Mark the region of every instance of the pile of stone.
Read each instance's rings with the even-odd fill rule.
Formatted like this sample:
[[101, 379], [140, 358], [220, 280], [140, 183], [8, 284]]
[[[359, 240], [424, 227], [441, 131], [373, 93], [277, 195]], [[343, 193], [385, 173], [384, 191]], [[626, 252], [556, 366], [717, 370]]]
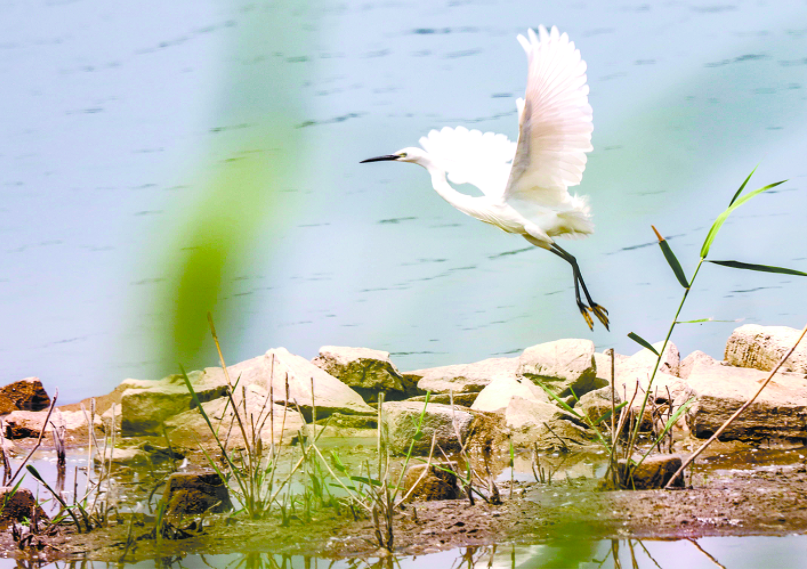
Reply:
[[[174, 446], [191, 448], [213, 442], [197, 401], [214, 423], [229, 426], [235, 419], [227, 385], [238, 382], [232, 399], [245, 416], [272, 416], [259, 426], [262, 443], [292, 444], [302, 429], [327, 429], [324, 435], [334, 437], [376, 436], [377, 405], [383, 392], [382, 426], [395, 453], [407, 452], [414, 439], [414, 453], [427, 454], [433, 438], [446, 452], [459, 449], [461, 444], [513, 444], [518, 447], [569, 448], [592, 443], [594, 433], [576, 416], [561, 409], [555, 397], [596, 420], [612, 407], [611, 369], [613, 364], [613, 392], [617, 401], [632, 401], [637, 411], [658, 358], [646, 348], [630, 356], [615, 354], [613, 362], [589, 340], [567, 339], [532, 346], [516, 357], [487, 359], [475, 363], [445, 366], [400, 373], [387, 352], [362, 348], [325, 346], [311, 362], [280, 347], [228, 368], [229, 379], [222, 368], [208, 368], [188, 374], [197, 399], [190, 395], [181, 376], [174, 375], [158, 380], [125, 380], [111, 393], [97, 399], [95, 428], [103, 428], [114, 416], [124, 437], [155, 436], [167, 432]], [[727, 342], [724, 363], [698, 351], [681, 360], [675, 344], [668, 343], [651, 389], [654, 404], [679, 406], [692, 400], [681, 426], [700, 438], [708, 437], [759, 388], [759, 383], [795, 341], [798, 331], [790, 328], [748, 325], [737, 328]], [[801, 347], [758, 399], [722, 437], [751, 441], [775, 438], [799, 441], [807, 438], [807, 397], [804, 387], [807, 370], [807, 345]], [[38, 436], [49, 399], [38, 379], [28, 378], [0, 390], [5, 436], [10, 439]], [[86, 415], [74, 405], [60, 408], [59, 416], [76, 442], [89, 428]], [[229, 429], [229, 445], [245, 445], [239, 429]], [[423, 436], [414, 437], [419, 425]], [[427, 392], [430, 402], [423, 411]]]

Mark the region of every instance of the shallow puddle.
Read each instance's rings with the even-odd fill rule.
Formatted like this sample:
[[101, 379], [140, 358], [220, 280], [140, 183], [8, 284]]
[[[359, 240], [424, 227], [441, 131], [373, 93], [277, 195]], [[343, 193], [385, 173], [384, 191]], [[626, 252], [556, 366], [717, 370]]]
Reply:
[[[644, 568], [731, 569], [756, 569], [762, 567], [789, 568], [803, 567], [807, 549], [807, 535], [795, 535], [782, 537], [758, 536], [736, 537], [706, 537], [695, 540], [607, 540], [591, 541], [579, 540], [530, 545], [505, 545], [462, 548], [418, 556], [335, 560], [304, 556], [288, 556], [260, 553], [217, 555], [194, 555], [161, 558], [126, 564], [80, 561], [54, 563], [43, 567], [69, 569], [124, 568], [134, 569], [159, 568], [186, 569], [207, 568], [258, 569], [355, 569], [363, 568], [428, 569], [492, 568], [503, 569], [530, 568], [619, 569], [623, 567]], [[0, 559], [0, 568], [27, 567], [35, 565], [20, 564], [10, 559]]]

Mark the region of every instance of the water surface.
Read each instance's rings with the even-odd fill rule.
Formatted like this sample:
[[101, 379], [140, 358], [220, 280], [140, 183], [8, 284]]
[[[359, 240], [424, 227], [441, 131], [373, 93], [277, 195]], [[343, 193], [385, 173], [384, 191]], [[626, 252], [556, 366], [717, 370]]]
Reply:
[[[535, 343], [566, 337], [591, 337], [599, 349], [636, 350], [626, 335], [630, 330], [654, 341], [662, 337], [682, 292], [653, 242], [651, 222], [666, 235], [690, 274], [706, 229], [753, 166], [760, 162], [756, 185], [787, 178], [791, 181], [736, 213], [713, 246], [713, 257], [807, 269], [803, 145], [807, 123], [807, 7], [804, 3], [704, 2], [640, 3], [457, 1], [281, 2], [208, 0], [125, 3], [78, 1], [5, 2], [0, 7], [0, 100], [4, 109], [0, 136], [0, 368], [7, 381], [36, 374], [66, 402], [109, 390], [125, 377], [154, 378], [176, 371], [178, 357], [170, 348], [177, 270], [206, 237], [216, 242], [244, 230], [238, 254], [226, 249], [221, 287], [213, 290], [210, 305], [191, 306], [188, 324], [204, 330], [204, 313], [214, 310], [229, 361], [239, 361], [280, 345], [309, 358], [324, 344], [365, 346], [391, 351], [399, 368], [408, 369], [514, 354]], [[612, 331], [588, 332], [573, 303], [570, 271], [558, 259], [455, 211], [434, 193], [423, 170], [400, 164], [358, 165], [359, 160], [412, 145], [432, 128], [461, 125], [516, 136], [515, 100], [523, 91], [527, 66], [515, 35], [543, 23], [570, 33], [588, 64], [595, 129], [594, 148], [579, 192], [590, 196], [598, 233], [566, 247], [579, 259], [596, 300], [612, 311]], [[701, 273], [683, 317], [803, 326], [803, 284], [797, 277], [765, 275], [708, 266]], [[682, 326], [675, 338], [684, 353], [700, 348], [718, 358], [735, 322]], [[188, 367], [216, 364], [210, 341], [182, 361]], [[193, 216], [205, 204], [223, 213], [215, 231]], [[238, 178], [243, 165], [269, 165], [259, 178]], [[210, 205], [210, 186], [218, 179], [231, 185]]]

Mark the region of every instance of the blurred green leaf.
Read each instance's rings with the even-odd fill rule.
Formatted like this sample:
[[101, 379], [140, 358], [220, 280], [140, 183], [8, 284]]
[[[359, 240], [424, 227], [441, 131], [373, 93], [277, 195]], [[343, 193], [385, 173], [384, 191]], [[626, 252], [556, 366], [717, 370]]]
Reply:
[[729, 208], [735, 202], [740, 195], [755, 172], [758, 167], [758, 164], [747, 177], [740, 187], [734, 195], [729, 204]]
[[681, 286], [686, 289], [690, 286], [682, 267], [666, 239], [659, 241], [659, 245], [668, 263], [672, 269]]
[[768, 190], [785, 183], [788, 180], [784, 180], [760, 188], [734, 201], [727, 209], [718, 216], [709, 231], [701, 249], [701, 258], [705, 259], [708, 255], [711, 246], [718, 232], [729, 215], [736, 209], [754, 197]]
[[807, 273], [792, 269], [771, 266], [747, 263], [736, 261], [708, 261], [708, 262], [722, 266], [733, 268], [752, 270], [756, 271], [790, 275], [799, 276], [807, 276]]
[[628, 334], [628, 337], [645, 348], [649, 350], [658, 356], [659, 354], [657, 350], [653, 347], [651, 343], [642, 338], [638, 335], [632, 332]]

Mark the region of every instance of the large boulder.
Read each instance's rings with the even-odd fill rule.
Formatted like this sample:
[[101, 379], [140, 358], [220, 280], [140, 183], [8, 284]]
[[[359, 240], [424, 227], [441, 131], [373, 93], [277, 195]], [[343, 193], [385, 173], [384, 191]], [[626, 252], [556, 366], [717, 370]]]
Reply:
[[538, 448], [563, 451], [567, 451], [576, 446], [586, 445], [590, 444], [593, 434], [587, 429], [575, 423], [575, 418], [555, 405], [538, 401], [525, 399], [518, 397], [512, 397], [505, 411], [505, 422], [511, 433], [511, 439], [514, 446], [531, 448], [535, 444]]
[[[677, 400], [677, 405], [694, 396], [694, 401], [686, 413], [686, 420], [692, 434], [699, 438], [709, 438], [739, 408], [753, 396], [769, 373], [757, 370], [725, 366], [704, 366], [696, 365], [689, 376], [685, 390]], [[804, 440], [807, 436], [807, 393], [804, 389], [804, 375], [777, 374], [751, 406], [734, 421], [721, 435], [721, 440], [758, 441], [768, 439]]]
[[[621, 396], [614, 390], [612, 403], [612, 391], [610, 385], [584, 394], [575, 405], [574, 410], [579, 413], [588, 417], [594, 423], [612, 412], [612, 407], [621, 403]], [[616, 418], [618, 419], [619, 413], [617, 411]]]
[[[447, 453], [460, 450], [460, 444], [455, 433], [459, 432], [464, 444], [467, 440], [474, 415], [468, 411], [447, 405], [430, 403], [424, 408], [424, 403], [418, 402], [403, 401], [386, 403], [383, 407], [383, 424], [389, 443], [390, 450], [396, 454], [405, 454], [410, 447], [410, 443], [414, 442], [413, 455], [428, 455], [433, 435], [436, 432], [436, 443]], [[415, 436], [421, 413], [424, 413], [421, 427], [422, 437], [415, 441]], [[435, 453], [439, 452], [435, 447]]]
[[[616, 365], [615, 387], [619, 396], [629, 401], [636, 391], [635, 406], [641, 406], [644, 395], [648, 388], [652, 390], [652, 395], [658, 403], [668, 402], [669, 399], [675, 400], [685, 387], [685, 382], [678, 377], [680, 364], [678, 350], [674, 343], [668, 342], [651, 387], [650, 380], [659, 357], [649, 350], [645, 348]], [[658, 342], [652, 345], [657, 351], [661, 350], [663, 342]]]
[[[120, 384], [111, 392], [104, 395], [89, 397], [78, 402], [59, 406], [62, 411], [79, 411], [83, 407], [89, 412], [94, 404], [96, 414], [104, 414], [114, 406], [118, 407], [117, 415], [121, 414], [119, 409], [123, 393], [133, 385], [125, 381]], [[130, 382], [134, 382], [138, 385], [141, 383], [137, 380], [127, 380]]]
[[[260, 439], [264, 448], [268, 448], [270, 444], [291, 444], [305, 423], [296, 408], [279, 405], [271, 405], [268, 401], [268, 394], [260, 387], [253, 384], [242, 390], [237, 388], [234, 399], [241, 421], [240, 425], [230, 399], [225, 397], [202, 403], [202, 407], [218, 433], [219, 441], [227, 444], [227, 448], [245, 448], [253, 439], [252, 424], [256, 427], [256, 440]], [[172, 445], [182, 448], [196, 448], [199, 444], [207, 448], [216, 447], [217, 443], [213, 434], [199, 409], [195, 408], [165, 420], [165, 425]], [[241, 429], [242, 423], [247, 436], [246, 442]]]
[[518, 364], [518, 358], [492, 358], [469, 364], [459, 364], [412, 371], [404, 373], [404, 378], [416, 383], [419, 390], [424, 392], [430, 391], [434, 394], [442, 394], [451, 391], [455, 393], [478, 393], [496, 377], [515, 377]]
[[18, 409], [15, 403], [4, 395], [0, 395], [0, 415], [4, 415], [12, 412], [18, 410]]
[[[598, 380], [602, 383], [610, 384], [611, 380], [611, 374], [612, 364], [610, 355], [603, 352], [595, 352], [594, 356]], [[621, 354], [614, 353], [614, 368], [617, 368], [630, 357]]]
[[[182, 375], [177, 374], [158, 380], [146, 380], [126, 379], [120, 386], [124, 388], [121, 397], [121, 427], [124, 434], [140, 434], [159, 431], [160, 426], [165, 419], [191, 409], [195, 404]], [[228, 387], [224, 372], [221, 368], [207, 368], [202, 371], [193, 371], [187, 374], [200, 403], [221, 397], [227, 393]]]
[[11, 402], [15, 409], [27, 411], [36, 411], [47, 409], [50, 404], [50, 398], [43, 387], [39, 378], [35, 377], [29, 377], [12, 383], [0, 388], [0, 401], [6, 403], [5, 408], [9, 407], [5, 401]]
[[[44, 425], [47, 437], [53, 430], [53, 425], [63, 421], [68, 442], [84, 439], [89, 435], [87, 415], [80, 411], [63, 411], [55, 410], [46, 426], [45, 421], [48, 411], [15, 411], [4, 417], [3, 422], [5, 428], [4, 436], [10, 439], [35, 438], [39, 436]], [[95, 427], [101, 427], [101, 417], [95, 417]]]
[[688, 379], [692, 370], [696, 365], [713, 366], [722, 365], [721, 363], [702, 351], [696, 350], [690, 354], [680, 362], [678, 375], [682, 379]]
[[[628, 369], [639, 369], [651, 372], [655, 366], [658, 359], [658, 355], [647, 349], [642, 349], [620, 363], [617, 367], [623, 370]], [[678, 348], [672, 341], [668, 341], [664, 351], [658, 371], [674, 376], [679, 376], [680, 356]], [[660, 341], [652, 344], [656, 352], [660, 351], [665, 342]]]
[[317, 418], [323, 418], [335, 412], [346, 414], [366, 414], [375, 413], [374, 409], [365, 403], [359, 394], [339, 380], [302, 357], [292, 354], [284, 348], [277, 348], [268, 351], [262, 358], [255, 358], [233, 367], [236, 371], [268, 392], [271, 388], [274, 403], [290, 405], [294, 410], [298, 405], [308, 420], [313, 418], [315, 405]]
[[364, 348], [339, 347], [335, 346], [323, 346], [319, 352], [319, 356], [313, 359], [312, 363], [350, 387], [358, 393], [367, 401], [377, 401], [379, 393], [384, 392], [387, 400], [398, 399], [402, 398], [406, 391], [403, 378], [390, 360], [388, 352]]
[[[725, 358], [728, 365], [769, 371], [773, 369], [796, 342], [800, 334], [799, 330], [783, 326], [765, 326], [750, 324], [736, 328], [726, 343]], [[782, 372], [790, 371], [804, 374], [807, 373], [807, 342], [802, 342], [780, 369]]]
[[496, 412], [504, 412], [513, 397], [518, 397], [529, 400], [548, 402], [548, 396], [542, 389], [526, 379], [519, 380], [514, 377], [500, 377], [495, 379], [479, 393], [470, 409], [477, 411]]
[[407, 401], [412, 401], [425, 402], [428, 396], [428, 401], [432, 403], [437, 403], [449, 405], [451, 404], [466, 407], [471, 407], [475, 402], [481, 392], [464, 392], [458, 393], [450, 392], [448, 393], [434, 393], [427, 395], [421, 395], [413, 397], [407, 399]]
[[102, 453], [96, 453], [93, 458], [96, 464], [106, 463], [107, 464], [112, 463], [119, 466], [133, 467], [151, 465], [149, 453], [138, 447], [128, 447], [118, 448], [106, 447]]
[[517, 375], [535, 382], [540, 382], [553, 390], [555, 394], [561, 397], [571, 396], [572, 390], [579, 397], [591, 390], [604, 386], [597, 379], [597, 372], [594, 357], [594, 344], [589, 340], [565, 339], [536, 345], [526, 349], [518, 359]]

